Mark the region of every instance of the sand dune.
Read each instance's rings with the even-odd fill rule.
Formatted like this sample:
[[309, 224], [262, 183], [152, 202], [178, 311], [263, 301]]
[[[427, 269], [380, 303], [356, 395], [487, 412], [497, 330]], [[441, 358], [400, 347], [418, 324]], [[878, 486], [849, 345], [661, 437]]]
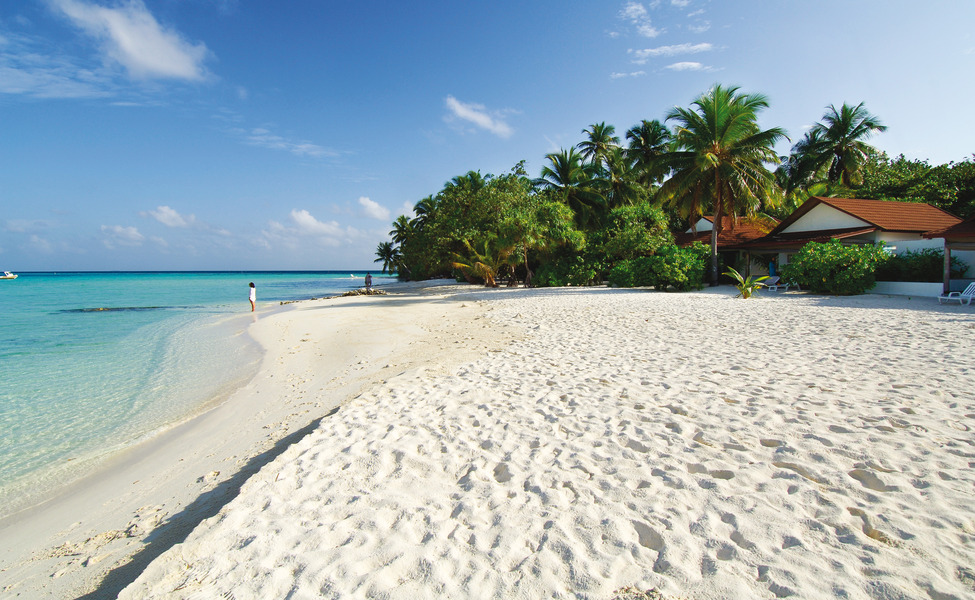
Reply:
[[[472, 362], [434, 374], [410, 369], [361, 394], [248, 480], [238, 497], [151, 564], [121, 598], [610, 598], [619, 587], [657, 588], [669, 596], [693, 598], [975, 598], [975, 360], [975, 309], [939, 306], [932, 299], [872, 296], [833, 298], [767, 292], [748, 301], [736, 300], [729, 288], [682, 294], [593, 289], [475, 291], [464, 287], [455, 302], [478, 302], [495, 324], [513, 327], [523, 339], [490, 349]], [[288, 313], [297, 328], [316, 316], [308, 311]]]

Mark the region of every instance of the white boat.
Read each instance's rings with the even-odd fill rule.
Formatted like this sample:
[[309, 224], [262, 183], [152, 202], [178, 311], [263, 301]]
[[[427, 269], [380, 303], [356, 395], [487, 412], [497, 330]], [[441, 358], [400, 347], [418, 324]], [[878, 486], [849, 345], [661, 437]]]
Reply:
[[0, 276], [0, 279], [15, 279], [19, 276], [16, 274], [14, 274], [8, 271], [4, 271], [2, 276]]

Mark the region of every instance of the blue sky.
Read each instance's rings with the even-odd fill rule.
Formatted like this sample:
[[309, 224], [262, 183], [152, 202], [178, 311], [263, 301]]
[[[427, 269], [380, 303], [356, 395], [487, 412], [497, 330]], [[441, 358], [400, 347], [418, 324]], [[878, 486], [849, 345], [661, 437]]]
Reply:
[[834, 104], [862, 102], [890, 128], [870, 141], [885, 152], [942, 163], [972, 156], [975, 127], [975, 1], [846, 0], [454, 1], [435, 2], [180, 0], [2, 0], [0, 10], [0, 268], [11, 270], [373, 269], [374, 247], [387, 239], [391, 221], [453, 177], [471, 170], [501, 174], [523, 159], [531, 176], [538, 176], [546, 154], [580, 142], [583, 128], [605, 120], [621, 134], [642, 119], [661, 119], [674, 105], [686, 105], [716, 82], [767, 95], [771, 106], [761, 116], [762, 126], [783, 126], [794, 142]]

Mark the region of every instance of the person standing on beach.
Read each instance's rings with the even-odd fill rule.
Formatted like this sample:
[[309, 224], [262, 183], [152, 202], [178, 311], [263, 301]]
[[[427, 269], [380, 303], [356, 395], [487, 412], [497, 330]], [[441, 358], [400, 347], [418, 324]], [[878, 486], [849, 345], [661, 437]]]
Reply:
[[254, 283], [250, 281], [249, 286], [250, 289], [249, 294], [249, 299], [251, 306], [252, 313], [255, 311], [256, 299], [256, 287]]
[[367, 273], [365, 277], [365, 287], [367, 291], [371, 290], [372, 284], [372, 278], [371, 273]]

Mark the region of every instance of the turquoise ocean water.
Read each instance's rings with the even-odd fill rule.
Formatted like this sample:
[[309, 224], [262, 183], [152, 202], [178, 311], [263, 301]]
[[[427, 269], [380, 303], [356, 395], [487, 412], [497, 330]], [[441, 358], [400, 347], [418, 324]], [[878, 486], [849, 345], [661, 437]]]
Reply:
[[[257, 285], [259, 311], [277, 307], [280, 301], [335, 295], [363, 285], [364, 272], [328, 272], [84, 273], [21, 273], [19, 279], [0, 281], [0, 516], [31, 503], [36, 498], [84, 476], [106, 458], [196, 414], [242, 385], [254, 374], [261, 358], [259, 348], [244, 333], [252, 320], [248, 298], [248, 282]], [[373, 274], [376, 285], [393, 281]]]

